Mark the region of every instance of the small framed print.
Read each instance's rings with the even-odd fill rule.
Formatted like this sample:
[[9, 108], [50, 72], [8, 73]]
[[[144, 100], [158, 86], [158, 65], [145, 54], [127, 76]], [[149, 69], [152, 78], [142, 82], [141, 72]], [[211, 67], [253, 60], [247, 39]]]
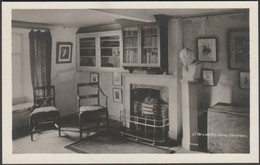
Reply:
[[117, 88], [113, 88], [113, 101], [117, 103], [122, 103], [122, 89]]
[[122, 76], [120, 72], [113, 72], [113, 85], [117, 86], [121, 86], [122, 84]]
[[71, 63], [72, 59], [72, 43], [70, 42], [57, 42], [56, 47], [56, 61], [57, 65], [59, 63]]
[[90, 81], [93, 82], [99, 82], [99, 74], [97, 73], [90, 73]]
[[239, 73], [240, 87], [242, 89], [249, 89], [250, 87], [250, 76], [249, 72], [241, 72]]
[[217, 45], [216, 45], [217, 43], [216, 38], [212, 38], [208, 37], [210, 38], [198, 38], [197, 43], [198, 56], [198, 60], [202, 62], [216, 62], [217, 60], [217, 47], [216, 49]]
[[234, 31], [229, 31], [229, 53], [229, 68], [232, 69], [248, 69], [249, 67], [249, 31], [244, 31], [232, 30]]
[[210, 86], [214, 86], [214, 71], [210, 69], [202, 69], [202, 75], [203, 81], [203, 85]]

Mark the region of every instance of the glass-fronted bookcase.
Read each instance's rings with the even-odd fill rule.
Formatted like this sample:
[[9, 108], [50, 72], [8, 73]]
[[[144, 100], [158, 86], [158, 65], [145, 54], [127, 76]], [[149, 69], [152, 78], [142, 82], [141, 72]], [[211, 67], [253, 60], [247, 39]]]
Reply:
[[129, 66], [138, 66], [139, 64], [139, 55], [138, 55], [140, 50], [139, 45], [139, 34], [138, 27], [131, 27], [127, 28], [124, 28], [123, 33], [124, 44], [123, 49], [124, 47], [123, 60], [123, 64], [127, 64]]
[[96, 67], [94, 66], [98, 65], [96, 63], [96, 37], [94, 36], [88, 36], [80, 38], [79, 39], [79, 60], [80, 66]]
[[[126, 21], [122, 21], [123, 23], [121, 24], [122, 28], [123, 44], [123, 67], [131, 70], [136, 67], [143, 68], [156, 68], [159, 72], [163, 72], [163, 73], [167, 72], [168, 66], [168, 37], [167, 35], [168, 31], [168, 27], [160, 27], [163, 26], [168, 26], [168, 24], [166, 23], [159, 24], [158, 22], [149, 23], [145, 23], [134, 25], [130, 23], [127, 24]], [[162, 40], [165, 40], [162, 45]]]
[[122, 45], [121, 32], [122, 31], [119, 30], [115, 31], [100, 32], [90, 33], [86, 33], [78, 34], [76, 35], [77, 39], [77, 65], [79, 70], [90, 69], [90, 68], [97, 69], [104, 68], [110, 70], [123, 68], [121, 67], [122, 59]]
[[158, 46], [159, 41], [158, 26], [154, 25], [149, 25], [147, 26], [142, 26], [141, 29], [141, 40], [142, 45], [141, 54], [141, 65], [144, 66], [151, 66], [158, 67], [160, 66], [159, 49], [159, 44]]

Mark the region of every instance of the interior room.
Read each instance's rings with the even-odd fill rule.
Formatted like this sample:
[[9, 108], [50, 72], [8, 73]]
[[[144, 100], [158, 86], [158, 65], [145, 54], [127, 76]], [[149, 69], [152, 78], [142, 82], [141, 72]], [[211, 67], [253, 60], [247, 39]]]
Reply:
[[13, 9], [11, 13], [12, 52], [12, 154], [52, 153], [129, 154], [137, 153], [174, 154], [199, 154], [235, 153], [246, 154], [250, 153], [250, 121], [249, 114], [250, 100], [249, 39], [250, 29], [250, 8], [222, 8], [217, 9], [205, 8], [201, 9], [195, 8], [179, 9], [175, 8], [155, 9], [113, 9], [108, 7], [100, 9], [91, 8], [81, 9]]

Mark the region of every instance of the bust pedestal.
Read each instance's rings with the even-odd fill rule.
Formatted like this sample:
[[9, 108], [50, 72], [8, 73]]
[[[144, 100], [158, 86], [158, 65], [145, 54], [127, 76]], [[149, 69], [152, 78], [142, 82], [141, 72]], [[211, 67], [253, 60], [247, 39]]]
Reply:
[[202, 84], [199, 82], [180, 80], [182, 88], [182, 121], [183, 131], [182, 146], [186, 149], [192, 151], [197, 151], [199, 146], [198, 143], [198, 118], [199, 110], [201, 110], [201, 90]]

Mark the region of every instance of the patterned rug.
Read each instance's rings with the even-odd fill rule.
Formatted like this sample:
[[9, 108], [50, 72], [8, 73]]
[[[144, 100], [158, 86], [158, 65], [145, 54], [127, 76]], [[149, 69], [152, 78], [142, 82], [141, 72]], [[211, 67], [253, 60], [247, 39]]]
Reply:
[[131, 154], [137, 153], [140, 154], [140, 153], [147, 154], [170, 154], [175, 153], [175, 151], [168, 149], [171, 147], [165, 148], [161, 147], [139, 142], [132, 141], [127, 138], [123, 137], [118, 133], [113, 133], [107, 134], [103, 132], [102, 132], [85, 138], [81, 140], [71, 144], [67, 146], [65, 146], [65, 148], [73, 151], [79, 153], [100, 154]]

